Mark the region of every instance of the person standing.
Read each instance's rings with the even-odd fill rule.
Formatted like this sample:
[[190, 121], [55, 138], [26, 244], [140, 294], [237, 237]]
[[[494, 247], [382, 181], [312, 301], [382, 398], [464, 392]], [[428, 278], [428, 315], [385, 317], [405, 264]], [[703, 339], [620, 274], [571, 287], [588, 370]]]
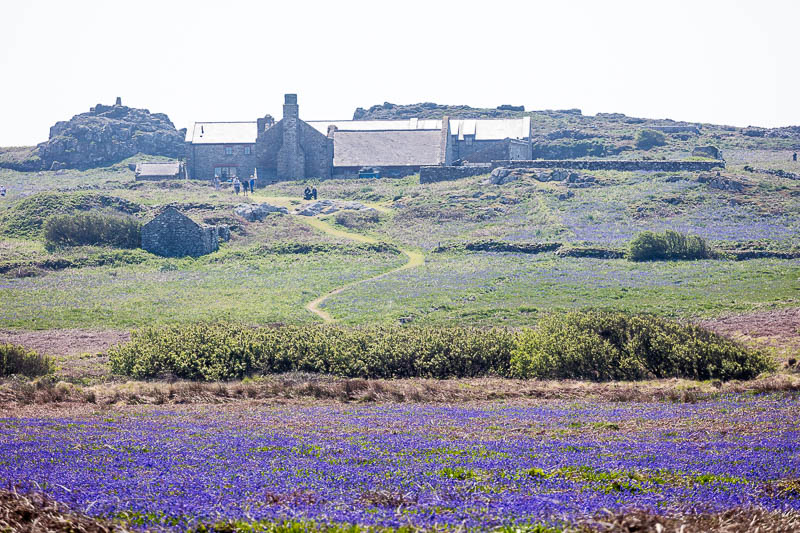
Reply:
[[238, 196], [240, 192], [240, 182], [237, 177], [234, 177], [232, 182], [235, 194]]
[[254, 193], [254, 190], [256, 179], [257, 178], [253, 175], [251, 175], [249, 179], [249, 185], [251, 194]]
[[315, 186], [312, 186], [311, 193], [313, 200], [317, 200], [317, 190]]
[[793, 161], [796, 162], [797, 160], [797, 153], [795, 153], [797, 152], [793, 153]]

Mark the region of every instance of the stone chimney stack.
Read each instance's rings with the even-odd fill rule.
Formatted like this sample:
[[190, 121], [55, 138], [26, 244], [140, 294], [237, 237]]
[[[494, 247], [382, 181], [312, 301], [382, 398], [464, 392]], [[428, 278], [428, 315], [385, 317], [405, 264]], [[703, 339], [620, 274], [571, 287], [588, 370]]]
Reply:
[[285, 102], [283, 108], [283, 119], [292, 118], [297, 119], [299, 116], [299, 107], [297, 103], [297, 94], [285, 94]]
[[300, 179], [305, 178], [305, 156], [302, 146], [302, 131], [296, 94], [286, 94], [283, 109], [283, 120], [281, 121], [283, 138], [282, 145], [277, 154], [277, 175], [279, 179]]
[[115, 105], [118, 106], [122, 106], [122, 101], [120, 96], [116, 97]]

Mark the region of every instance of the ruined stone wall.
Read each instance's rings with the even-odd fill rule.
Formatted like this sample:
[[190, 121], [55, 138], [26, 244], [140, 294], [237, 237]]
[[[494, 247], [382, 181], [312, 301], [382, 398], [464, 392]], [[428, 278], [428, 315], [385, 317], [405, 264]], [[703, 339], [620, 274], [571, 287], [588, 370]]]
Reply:
[[508, 145], [509, 147], [509, 139], [495, 140], [475, 141], [469, 142], [465, 140], [456, 140], [454, 148], [454, 159], [462, 159], [471, 163], [487, 163], [496, 160], [503, 160], [510, 159]]
[[[241, 178], [250, 176], [256, 167], [256, 154], [255, 145], [249, 144], [233, 144], [229, 145], [217, 144], [187, 144], [187, 166], [190, 179], [213, 179], [215, 167], [225, 166], [229, 167], [234, 166], [238, 168], [237, 175]], [[232, 155], [225, 155], [225, 146], [231, 146], [234, 150]], [[249, 146], [251, 152], [249, 156], [244, 153], [245, 146]]]
[[555, 168], [585, 170], [649, 171], [666, 171], [670, 172], [685, 171], [709, 171], [715, 168], [725, 168], [725, 161], [686, 161], [644, 160], [612, 160], [606, 159], [590, 160], [501, 160], [492, 161], [492, 168], [504, 167], [509, 168]]
[[142, 248], [154, 254], [166, 257], [176, 257], [191, 256], [196, 257], [210, 253], [218, 249], [218, 230], [216, 226], [201, 226], [170, 206], [154, 219], [143, 226], [141, 232], [141, 242]]
[[420, 168], [420, 184], [452, 180], [490, 173], [492, 169], [492, 165], [488, 162], [483, 164], [476, 164], [460, 166], [425, 166]]

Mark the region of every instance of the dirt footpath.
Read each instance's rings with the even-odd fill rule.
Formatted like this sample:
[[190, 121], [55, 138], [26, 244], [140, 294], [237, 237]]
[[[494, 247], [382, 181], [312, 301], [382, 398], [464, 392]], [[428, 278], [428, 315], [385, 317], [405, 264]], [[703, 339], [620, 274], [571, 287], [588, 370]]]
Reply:
[[51, 330], [0, 330], [0, 343], [7, 343], [18, 344], [43, 354], [66, 357], [83, 354], [95, 354], [107, 352], [110, 347], [120, 343], [127, 342], [130, 338], [130, 332], [122, 330], [56, 329]]

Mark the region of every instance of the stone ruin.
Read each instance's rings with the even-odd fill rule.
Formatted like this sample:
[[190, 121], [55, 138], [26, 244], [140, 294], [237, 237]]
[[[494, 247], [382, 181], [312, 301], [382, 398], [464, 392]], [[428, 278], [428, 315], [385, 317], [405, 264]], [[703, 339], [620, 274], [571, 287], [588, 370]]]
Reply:
[[220, 232], [225, 233], [226, 228], [199, 224], [169, 205], [157, 216], [141, 228], [141, 244], [143, 249], [154, 254], [165, 257], [183, 257], [188, 256], [197, 257], [214, 252], [219, 249]]

